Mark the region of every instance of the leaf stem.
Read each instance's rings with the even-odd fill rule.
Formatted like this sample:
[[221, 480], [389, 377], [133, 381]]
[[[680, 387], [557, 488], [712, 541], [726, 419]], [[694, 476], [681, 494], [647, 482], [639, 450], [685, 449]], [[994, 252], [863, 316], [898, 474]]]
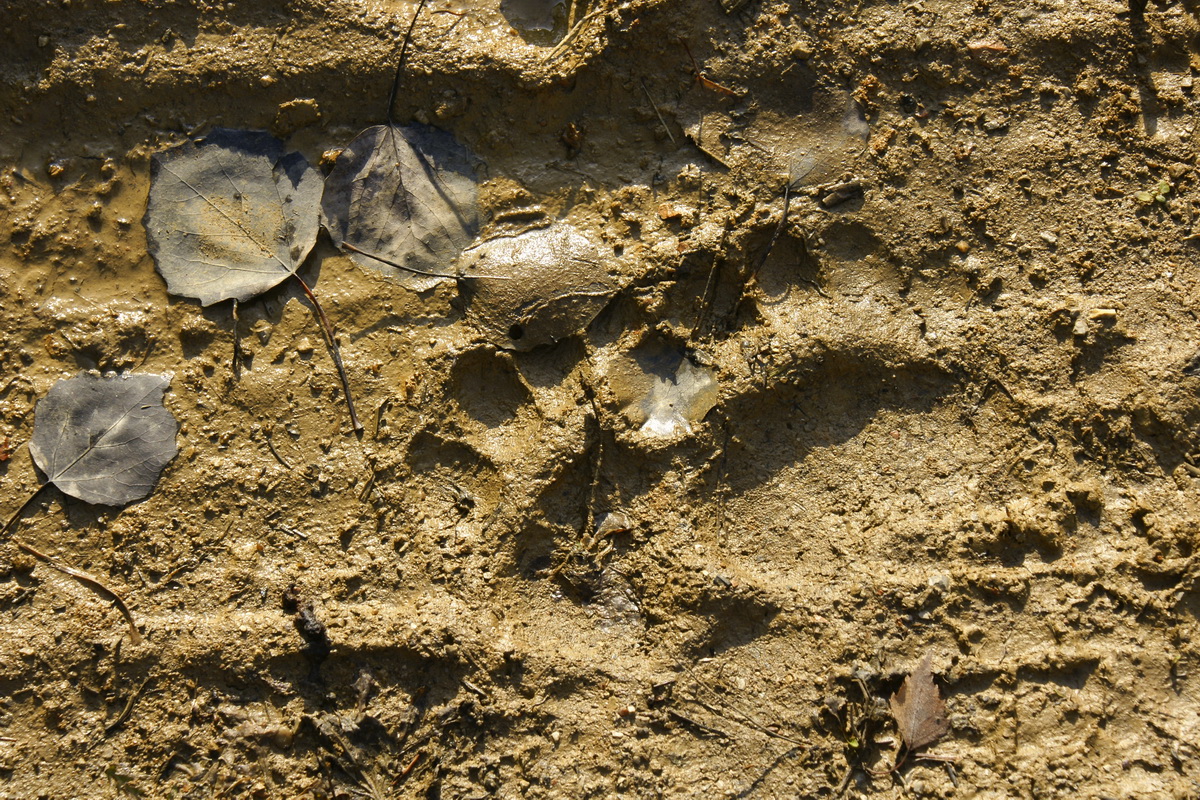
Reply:
[[23, 551], [41, 561], [52, 568], [83, 583], [114, 604], [125, 618], [130, 628], [131, 639], [135, 645], [141, 644], [142, 638], [132, 614], [125, 602], [118, 594], [90, 575], [67, 565], [50, 556], [45, 554], [18, 540], [14, 540], [15, 544]]
[[299, 284], [313, 307], [341, 381], [352, 426], [357, 435], [361, 435], [364, 429], [357, 416], [348, 379], [334, 335], [334, 331], [317, 298], [310, 287], [296, 272], [293, 276]]
[[2, 528], [0, 528], [0, 535], [6, 534], [18, 521], [23, 514], [42, 494], [51, 484], [47, 482], [40, 485], [21, 505], [9, 518]]
[[427, 0], [420, 0], [406, 32], [398, 59], [396, 70], [388, 101], [386, 118], [389, 125], [394, 125], [393, 118], [393, 107], [398, 90], [409, 44], [418, 18]]
[[405, 265], [376, 254], [364, 250], [344, 240], [341, 243], [341, 247], [352, 252], [359, 254], [406, 272], [429, 277], [453, 280], [485, 279], [494, 280], [510, 280], [511, 276], [477, 274], [478, 275], [455, 275], [426, 271]]

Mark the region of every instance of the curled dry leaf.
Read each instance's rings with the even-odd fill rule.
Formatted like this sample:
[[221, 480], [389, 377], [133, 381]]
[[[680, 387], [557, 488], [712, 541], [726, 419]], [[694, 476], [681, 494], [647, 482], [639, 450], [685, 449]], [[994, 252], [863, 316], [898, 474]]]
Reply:
[[404, 126], [382, 125], [365, 129], [341, 152], [325, 182], [320, 218], [335, 245], [348, 252], [356, 263], [375, 270], [415, 291], [425, 291], [454, 276], [453, 269], [460, 252], [474, 239], [478, 228], [478, 191], [474, 155], [447, 132], [426, 125], [416, 124]]
[[285, 154], [282, 143], [267, 133], [217, 129], [198, 144], [189, 142], [153, 157], [150, 194], [145, 219], [149, 249], [172, 294], [198, 299], [205, 306], [228, 299], [244, 302], [281, 283], [296, 271], [313, 247], [319, 227], [318, 213], [321, 191], [320, 175], [297, 153]]
[[927, 652], [917, 667], [913, 670], [890, 700], [890, 706], [904, 743], [910, 751], [918, 749], [936, 741], [945, 735], [949, 729], [945, 706], [931, 673], [931, 654]]
[[163, 375], [145, 374], [103, 377], [86, 373], [57, 382], [37, 404], [30, 453], [50, 482], [68, 495], [89, 503], [120, 506], [148, 496], [164, 467], [177, 453], [175, 437], [179, 425], [161, 401], [171, 378]]

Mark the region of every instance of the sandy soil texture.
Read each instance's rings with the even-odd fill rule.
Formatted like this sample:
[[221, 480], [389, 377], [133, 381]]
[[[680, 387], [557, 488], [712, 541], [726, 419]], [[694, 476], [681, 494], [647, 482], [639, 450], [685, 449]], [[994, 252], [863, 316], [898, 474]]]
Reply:
[[[149, 253], [144, 223], [154, 154], [222, 127], [270, 131], [325, 172], [359, 131], [381, 123], [415, 3], [386, 0], [7, 0], [0, 11], [0, 464], [6, 518], [42, 483], [28, 452], [38, 398], [78, 371], [170, 373], [165, 405], [179, 421], [178, 452], [146, 501], [109, 509], [46, 490], [0, 539], [0, 798], [528, 798], [839, 797], [1187, 798], [1200, 796], [1197, 543], [1200, 539], [1197, 103], [1200, 27], [1192, 2], [861, 0], [583, 0], [571, 6], [532, 0], [429, 1], [413, 29], [391, 118], [443, 128], [478, 155], [481, 224], [472, 269], [508, 269], [514, 281], [442, 280], [417, 292], [353, 262], [323, 234], [300, 270], [334, 324], [364, 432], [354, 436], [337, 372], [308, 299], [292, 280], [233, 310], [171, 296]], [[946, 705], [947, 735], [912, 754], [902, 744], [889, 701], [926, 654]], [[17, 540], [92, 576], [125, 598], [143, 638], [139, 642], [107, 598], [16, 547]], [[581, 294], [566, 263], [595, 268]]]

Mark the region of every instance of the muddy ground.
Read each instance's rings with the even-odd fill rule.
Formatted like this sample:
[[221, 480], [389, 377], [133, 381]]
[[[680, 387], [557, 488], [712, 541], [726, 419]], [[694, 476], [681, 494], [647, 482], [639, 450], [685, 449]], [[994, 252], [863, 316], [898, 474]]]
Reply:
[[[1197, 586], [1200, 348], [1197, 326], [1197, 14], [1187, 3], [754, 0], [728, 11], [716, 0], [584, 5], [428, 3], [414, 29], [393, 117], [448, 129], [482, 159], [483, 238], [503, 224], [569, 221], [599, 246], [615, 295], [582, 332], [525, 352], [476, 319], [458, 281], [417, 294], [354, 264], [323, 238], [302, 269], [334, 322], [366, 432], [353, 436], [336, 372], [309, 304], [291, 281], [240, 308], [241, 377], [234, 374], [231, 308], [170, 297], [148, 253], [144, 222], [152, 154], [219, 126], [271, 130], [315, 164], [387, 115], [387, 96], [415, 4], [386, 2], [9, 1], [0, 15], [0, 365], [0, 439], [6, 516], [41, 482], [28, 453], [35, 404], [58, 379], [86, 370], [169, 373], [180, 451], [148, 499], [120, 510], [89, 506], [52, 491], [19, 521], [16, 536], [121, 592], [146, 638], [138, 645], [106, 598], [0, 541], [0, 797], [985, 797], [1179, 798], [1200, 796]], [[886, 702], [926, 652], [947, 702], [948, 735], [905, 756]], [[647, 416], [647, 397], [668, 389], [682, 364], [709, 392], [666, 421]]]

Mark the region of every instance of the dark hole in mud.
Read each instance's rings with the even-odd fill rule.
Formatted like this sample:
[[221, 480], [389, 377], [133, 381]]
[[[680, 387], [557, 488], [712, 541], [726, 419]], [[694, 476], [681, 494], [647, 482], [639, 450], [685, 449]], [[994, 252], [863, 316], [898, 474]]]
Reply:
[[522, 326], [518, 324], [514, 324], [509, 327], [508, 334], [509, 338], [515, 340], [519, 340], [523, 337], [525, 332]]

